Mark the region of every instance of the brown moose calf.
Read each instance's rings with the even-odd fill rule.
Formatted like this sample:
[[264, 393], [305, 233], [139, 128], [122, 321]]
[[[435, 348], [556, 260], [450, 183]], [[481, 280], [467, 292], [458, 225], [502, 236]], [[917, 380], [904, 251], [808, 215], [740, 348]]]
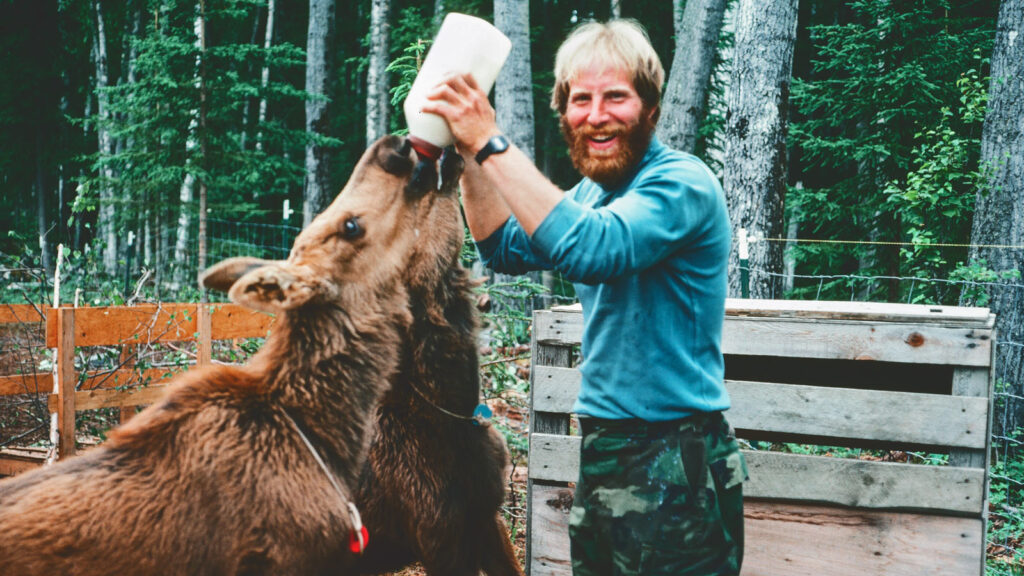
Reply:
[[357, 565], [361, 573], [371, 574], [398, 569], [414, 560], [421, 561], [429, 576], [477, 576], [482, 570], [489, 576], [518, 576], [522, 574], [499, 510], [505, 497], [504, 470], [509, 458], [503, 437], [492, 427], [478, 425], [470, 418], [481, 399], [476, 333], [475, 300], [468, 274], [459, 261], [464, 234], [457, 197], [452, 191], [462, 164], [457, 155], [446, 156], [441, 166], [442, 191], [429, 221], [425, 222], [404, 278], [410, 297], [413, 322], [401, 365], [378, 411], [378, 429], [356, 497], [371, 535], [369, 546]]
[[5, 576], [73, 574], [344, 574], [354, 572], [349, 544], [353, 523], [348, 506], [369, 446], [376, 407], [399, 366], [402, 344], [411, 326], [410, 301], [403, 279], [422, 221], [429, 219], [439, 196], [433, 191], [436, 176], [413, 178], [414, 158], [399, 138], [385, 138], [366, 152], [340, 196], [297, 238], [288, 261], [267, 263], [244, 259], [230, 260], [208, 270], [203, 281], [210, 287], [229, 288], [233, 301], [276, 314], [275, 326], [262, 350], [244, 367], [221, 366], [191, 371], [177, 378], [165, 397], [114, 432], [105, 444], [78, 457], [0, 483], [0, 570]]

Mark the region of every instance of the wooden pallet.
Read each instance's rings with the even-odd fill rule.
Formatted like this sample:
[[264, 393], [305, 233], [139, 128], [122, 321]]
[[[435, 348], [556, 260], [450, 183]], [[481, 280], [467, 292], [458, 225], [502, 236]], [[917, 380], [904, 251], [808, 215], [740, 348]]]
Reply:
[[[743, 574], [759, 576], [898, 576], [983, 574], [991, 413], [991, 377], [994, 317], [985, 309], [851, 303], [729, 300], [723, 329], [726, 381], [733, 405], [726, 415], [744, 439], [806, 444], [906, 450], [911, 448], [949, 454], [949, 466], [934, 466], [745, 450], [752, 478], [744, 485], [746, 545]], [[528, 500], [527, 564], [531, 576], [566, 576], [571, 573], [567, 527], [573, 483], [578, 477], [579, 436], [570, 434], [571, 410], [581, 382], [572, 357], [582, 335], [582, 316], [577, 306], [534, 313]]]

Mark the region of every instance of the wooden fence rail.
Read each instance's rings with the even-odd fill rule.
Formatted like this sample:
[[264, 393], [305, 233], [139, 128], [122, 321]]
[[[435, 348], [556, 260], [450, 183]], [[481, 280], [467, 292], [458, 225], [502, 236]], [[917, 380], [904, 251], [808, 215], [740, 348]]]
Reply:
[[[743, 576], [865, 575], [894, 576], [983, 574], [991, 418], [991, 368], [993, 361], [993, 316], [985, 309], [853, 303], [729, 300], [723, 334], [727, 386], [733, 405], [726, 416], [744, 439], [805, 444], [899, 450], [917, 449], [950, 455], [945, 467], [752, 450], [745, 451], [751, 478], [744, 486], [747, 542]], [[580, 437], [569, 434], [572, 406], [580, 385], [580, 374], [571, 364], [582, 335], [582, 317], [577, 307], [534, 312], [529, 463], [527, 561], [531, 576], [570, 575], [567, 523], [577, 474]]]
[[[26, 305], [0, 305], [0, 324], [45, 323], [45, 346], [55, 350], [53, 373], [31, 373], [0, 376], [0, 396], [23, 394], [46, 394], [49, 410], [57, 415], [57, 457], [75, 454], [75, 413], [82, 410], [112, 407], [130, 407], [152, 403], [163, 394], [163, 381], [174, 374], [169, 367], [134, 369], [131, 355], [140, 347], [153, 344], [189, 341], [197, 342], [197, 365], [210, 363], [213, 341], [266, 336], [274, 317], [232, 304], [174, 304], [113, 307], [60, 308], [37, 308]], [[115, 370], [81, 372], [75, 366], [75, 348], [88, 346], [122, 346], [123, 367]], [[43, 459], [41, 451], [16, 449], [0, 450], [0, 475], [11, 475], [39, 465]]]

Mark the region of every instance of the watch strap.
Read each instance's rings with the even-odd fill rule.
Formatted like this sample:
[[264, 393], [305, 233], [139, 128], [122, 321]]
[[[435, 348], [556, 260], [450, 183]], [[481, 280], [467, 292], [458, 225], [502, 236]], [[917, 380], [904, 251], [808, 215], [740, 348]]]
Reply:
[[475, 156], [475, 160], [477, 164], [481, 164], [489, 157], [495, 154], [499, 154], [505, 152], [512, 145], [506, 136], [499, 134], [489, 139], [487, 143], [479, 150]]

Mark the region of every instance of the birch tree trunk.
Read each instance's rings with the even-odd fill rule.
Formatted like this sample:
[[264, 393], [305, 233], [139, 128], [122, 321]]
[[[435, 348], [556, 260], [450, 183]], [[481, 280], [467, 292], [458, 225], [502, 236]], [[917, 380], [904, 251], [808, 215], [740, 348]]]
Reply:
[[199, 0], [199, 13], [197, 31], [200, 63], [198, 77], [199, 99], [199, 135], [201, 166], [201, 177], [199, 181], [198, 240], [196, 284], [200, 291], [200, 299], [202, 303], [208, 303], [208, 291], [199, 280], [199, 276], [205, 271], [207, 264], [207, 183], [209, 167], [208, 133], [206, 120], [207, 116], [207, 95], [205, 79], [207, 75], [206, 65], [207, 61], [206, 51], [205, 0]]
[[[269, 83], [269, 66], [265, 57], [264, 64], [261, 71], [261, 82], [262, 94], [259, 106], [257, 125], [257, 134], [255, 148], [258, 152], [263, 150], [263, 136], [262, 127], [266, 121], [268, 103], [266, 95], [266, 91]], [[264, 51], [266, 56], [272, 46], [273, 37], [274, 31], [276, 0], [268, 0], [267, 11], [267, 17], [264, 44]]]
[[445, 15], [445, 4], [444, 0], [434, 0], [434, 4], [433, 19], [432, 23], [435, 30], [439, 29]]
[[[200, 126], [200, 108], [190, 110], [190, 118], [186, 143], [186, 175], [179, 192], [179, 214], [175, 247], [175, 271], [173, 285], [174, 290], [180, 289], [188, 277], [187, 272], [191, 269], [190, 256], [192, 249], [190, 240], [191, 226], [191, 214], [195, 200], [196, 168], [192, 160], [199, 146], [198, 133]], [[202, 50], [203, 17], [200, 11], [194, 22], [195, 46], [198, 51]], [[200, 71], [201, 57], [197, 55], [195, 64], [194, 83], [197, 89], [200, 89], [201, 77]]]
[[991, 60], [991, 78], [981, 144], [981, 166], [986, 179], [985, 185], [979, 189], [972, 228], [970, 260], [984, 259], [989, 268], [999, 271], [1017, 270], [1022, 276], [1010, 282], [1017, 286], [991, 287], [989, 306], [996, 315], [998, 338], [995, 377], [1009, 386], [1004, 413], [996, 417], [997, 434], [1008, 435], [1024, 424], [1024, 350], [1024, 287], [1024, 248], [981, 247], [976, 245], [1024, 245], [1024, 0], [1003, 0], [1000, 7], [995, 43]]
[[[113, 143], [109, 127], [109, 112], [105, 90], [109, 85], [107, 58], [105, 25], [100, 0], [94, 0], [93, 5], [95, 17], [96, 35], [93, 53], [96, 79], [97, 113], [99, 120], [97, 127], [98, 146], [101, 157], [109, 159], [113, 153]], [[104, 241], [103, 258], [104, 271], [109, 275], [116, 274], [117, 254], [117, 238], [114, 220], [116, 216], [114, 208], [114, 193], [112, 188], [113, 172], [109, 165], [104, 163], [101, 169], [100, 202], [97, 225], [99, 236]]]
[[50, 242], [46, 239], [50, 230], [49, 221], [46, 216], [46, 200], [47, 193], [46, 176], [43, 164], [43, 143], [44, 135], [40, 126], [36, 134], [36, 174], [35, 183], [37, 202], [37, 222], [41, 264], [48, 274], [54, 269], [50, 249]]
[[494, 22], [496, 27], [512, 40], [512, 48], [505, 65], [500, 72], [495, 85], [496, 123], [517, 147], [518, 147], [532, 160], [534, 156], [534, 105], [533, 100], [529, 29], [529, 3], [519, 0], [494, 0]]
[[658, 130], [659, 137], [668, 145], [679, 150], [690, 152], [694, 151], [700, 125], [703, 118], [708, 87], [727, 2], [726, 0], [686, 0], [685, 10], [679, 10], [680, 0], [675, 0], [675, 27], [676, 45]]
[[[330, 70], [330, 47], [333, 43], [335, 0], [310, 0], [310, 4], [306, 51], [307, 57], [305, 90], [315, 98], [306, 101], [305, 108], [307, 133], [325, 135], [328, 127], [328, 104], [327, 83]], [[325, 147], [312, 140], [306, 144], [305, 164], [306, 172], [304, 190], [303, 217], [303, 226], [307, 226], [321, 209], [329, 182], [327, 151]]]
[[391, 6], [391, 0], [372, 0], [371, 13], [370, 46], [367, 76], [367, 119], [366, 132], [367, 146], [388, 133], [389, 83], [387, 70], [390, 29], [389, 21]]
[[[785, 141], [787, 130], [789, 92], [797, 21], [797, 0], [739, 0], [736, 18], [736, 39], [727, 118], [727, 145], [724, 183], [735, 238], [741, 227], [759, 239], [781, 237], [784, 195], [787, 182], [787, 158]], [[752, 244], [749, 262], [751, 269], [750, 295], [754, 298], [769, 298], [780, 295], [783, 248], [782, 243], [762, 241]], [[735, 297], [741, 293], [737, 253], [734, 249], [730, 256], [729, 294]]]

